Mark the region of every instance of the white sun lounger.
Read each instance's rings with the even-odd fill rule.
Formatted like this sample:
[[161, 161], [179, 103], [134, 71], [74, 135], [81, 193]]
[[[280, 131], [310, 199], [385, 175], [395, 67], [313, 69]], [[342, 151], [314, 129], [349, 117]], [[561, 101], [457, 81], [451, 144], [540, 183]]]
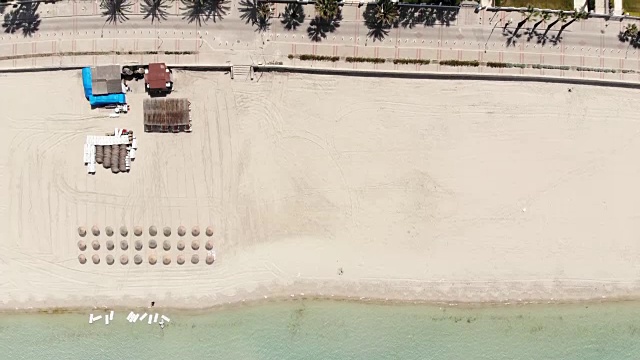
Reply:
[[112, 321], [114, 317], [114, 313], [116, 313], [112, 310], [111, 312], [110, 310], [110, 316], [109, 314], [110, 321]]
[[95, 316], [93, 319], [94, 321], [98, 321], [98, 320], [102, 319], [102, 315], [97, 315], [99, 316]]
[[139, 320], [142, 321], [146, 318], [148, 314], [146, 313], [145, 313], [141, 316], [140, 316]]
[[132, 317], [133, 319], [134, 313], [132, 311], [128, 314], [126, 319], [129, 321], [131, 321]]
[[154, 317], [154, 318], [153, 322], [156, 323], [157, 323], [158, 317], [158, 313], [156, 313]]
[[170, 319], [164, 315], [161, 316], [162, 320], [163, 320], [167, 322], [170, 322]]
[[109, 321], [109, 316], [105, 315], [105, 325], [109, 325], [110, 319]]
[[130, 322], [133, 323], [137, 322], [139, 317], [140, 317], [140, 314], [133, 314], [135, 315], [131, 318]]
[[93, 315], [94, 314], [90, 314], [89, 319], [89, 323], [92, 324], [94, 320]]
[[148, 319], [148, 323], [149, 325], [152, 324], [153, 317], [151, 316], [149, 316]]

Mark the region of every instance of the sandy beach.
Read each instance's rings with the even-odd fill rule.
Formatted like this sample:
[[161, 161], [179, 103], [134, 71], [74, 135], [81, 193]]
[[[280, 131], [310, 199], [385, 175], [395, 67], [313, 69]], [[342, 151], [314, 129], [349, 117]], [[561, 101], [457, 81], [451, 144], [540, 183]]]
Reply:
[[[193, 133], [172, 134], [143, 133], [142, 92], [127, 95], [132, 112], [115, 120], [108, 117], [108, 110], [92, 110], [83, 95], [80, 70], [44, 73], [0, 75], [3, 130], [0, 135], [0, 308], [119, 306], [145, 306], [154, 300], [158, 306], [190, 308], [275, 296], [346, 296], [384, 299], [464, 302], [633, 298], [640, 297], [640, 164], [640, 122], [634, 114], [638, 90], [605, 88], [554, 84], [382, 79], [266, 73], [253, 82], [232, 80], [226, 74], [177, 72], [175, 97], [186, 97], [192, 102]], [[135, 130], [140, 146], [130, 173], [115, 175], [100, 167], [95, 175], [88, 175], [81, 157], [86, 135], [102, 135], [116, 127]], [[137, 238], [145, 242], [141, 255], [165, 255], [163, 248], [151, 250], [145, 245], [151, 239], [172, 241], [172, 264], [79, 264], [77, 241], [101, 241], [101, 249], [84, 251], [87, 257], [138, 253], [132, 245]], [[213, 226], [216, 262], [178, 265], [176, 242], [194, 240], [190, 233], [181, 238], [175, 229]], [[98, 225], [102, 235], [79, 237], [77, 228]], [[172, 227], [172, 236], [149, 236], [148, 227]], [[129, 241], [129, 249], [106, 250], [105, 241]], [[184, 254], [206, 256], [205, 248], [184, 250]], [[139, 225], [146, 231], [138, 238], [130, 230]], [[108, 225], [117, 231], [112, 238], [103, 233]], [[124, 225], [130, 232], [125, 238], [116, 229]]]

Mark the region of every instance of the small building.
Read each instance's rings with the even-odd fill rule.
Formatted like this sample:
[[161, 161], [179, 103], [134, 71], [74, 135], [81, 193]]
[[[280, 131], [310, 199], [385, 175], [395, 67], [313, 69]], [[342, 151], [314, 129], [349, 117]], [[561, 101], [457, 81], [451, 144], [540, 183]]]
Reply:
[[148, 67], [145, 72], [144, 79], [145, 77], [145, 87], [146, 91], [150, 94], [164, 94], [172, 92], [173, 84], [172, 73], [170, 69], [167, 68], [166, 64], [162, 63], [150, 63]]
[[91, 67], [92, 91], [92, 95], [102, 95], [123, 93], [121, 78], [121, 71], [119, 65], [107, 65], [103, 66], [99, 66]]
[[143, 103], [144, 123], [145, 132], [191, 132], [190, 102], [186, 99], [182, 98], [153, 98], [151, 99], [144, 99]]

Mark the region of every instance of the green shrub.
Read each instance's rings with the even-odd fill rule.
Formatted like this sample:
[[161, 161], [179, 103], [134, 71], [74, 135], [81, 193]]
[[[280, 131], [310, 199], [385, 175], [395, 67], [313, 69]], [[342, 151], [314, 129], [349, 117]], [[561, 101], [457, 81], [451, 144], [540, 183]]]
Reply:
[[458, 60], [443, 60], [439, 61], [440, 66], [441, 65], [448, 66], [467, 66], [476, 67], [480, 66], [479, 61], [475, 60], [470, 61]]
[[560, 66], [552, 65], [538, 64], [534, 64], [533, 63], [532, 68], [539, 69], [544, 69], [563, 70], [570, 70], [570, 66], [563, 66], [565, 65]]
[[425, 59], [394, 59], [393, 62], [395, 64], [413, 64], [426, 65], [430, 64], [431, 60]]
[[356, 62], [360, 62], [379, 63], [385, 63], [386, 60], [382, 58], [378, 58], [358, 57], [347, 57], [346, 56], [345, 61], [351, 63]]
[[527, 64], [514, 63], [494, 62], [487, 62], [486, 66], [494, 68], [526, 68]]
[[335, 62], [341, 59], [337, 56], [329, 56], [317, 55], [307, 54], [306, 54], [299, 55], [298, 59], [305, 61], [328, 61]]
[[296, 57], [292, 54], [289, 54], [288, 57], [288, 59], [293, 59]]

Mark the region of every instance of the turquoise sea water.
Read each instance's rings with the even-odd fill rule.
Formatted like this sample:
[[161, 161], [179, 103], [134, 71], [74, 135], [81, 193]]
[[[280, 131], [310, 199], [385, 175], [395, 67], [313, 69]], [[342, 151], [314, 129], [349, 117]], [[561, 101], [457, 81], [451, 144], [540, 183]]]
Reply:
[[216, 309], [200, 313], [161, 311], [172, 319], [165, 328], [145, 323], [130, 324], [126, 321], [127, 311], [117, 311], [113, 322], [108, 326], [101, 322], [89, 325], [87, 313], [53, 315], [41, 314], [0, 314], [0, 359], [316, 359], [582, 359], [640, 359], [640, 304], [633, 302], [596, 304], [463, 307], [441, 307], [433, 305], [382, 305], [336, 301], [299, 300]]

